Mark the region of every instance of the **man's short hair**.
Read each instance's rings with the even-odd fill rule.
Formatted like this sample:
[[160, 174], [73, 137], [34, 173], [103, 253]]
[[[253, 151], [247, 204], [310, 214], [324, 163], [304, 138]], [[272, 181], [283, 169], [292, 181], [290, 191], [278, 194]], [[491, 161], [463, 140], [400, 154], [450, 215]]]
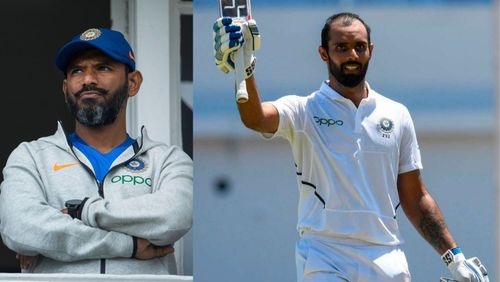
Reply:
[[327, 19], [323, 28], [321, 32], [321, 46], [326, 50], [328, 50], [328, 46], [330, 26], [333, 22], [341, 21], [344, 26], [350, 26], [354, 20], [360, 21], [364, 26], [367, 32], [368, 40], [368, 44], [370, 44], [371, 40], [370, 36], [371, 30], [369, 26], [363, 21], [359, 15], [353, 13], [347, 12], [343, 12], [341, 13], [335, 14], [331, 16]]

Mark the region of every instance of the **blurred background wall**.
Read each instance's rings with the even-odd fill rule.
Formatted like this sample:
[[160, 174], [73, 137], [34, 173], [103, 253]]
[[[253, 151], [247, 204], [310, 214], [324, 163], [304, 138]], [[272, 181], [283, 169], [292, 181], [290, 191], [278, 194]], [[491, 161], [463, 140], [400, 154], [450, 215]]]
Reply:
[[[281, 0], [277, 1], [253, 0], [253, 17], [257, 20], [262, 38], [262, 48], [257, 53], [256, 79], [264, 100], [273, 100], [288, 94], [307, 95], [318, 88], [327, 77], [327, 71], [317, 52], [320, 41], [320, 31], [327, 17], [342, 10], [359, 13], [372, 28], [372, 37], [375, 47], [367, 78], [372, 88], [384, 95], [405, 104], [412, 113], [421, 149], [424, 168], [422, 173], [428, 189], [441, 207], [451, 231], [467, 256], [478, 256], [488, 268], [491, 281], [498, 281], [498, 216], [496, 88], [496, 73], [497, 32], [493, 1], [430, 1], [362, 1]], [[285, 140], [265, 141], [241, 124], [234, 100], [234, 75], [223, 75], [215, 66], [212, 55], [212, 25], [218, 14], [217, 0], [196, 0], [194, 4], [194, 73], [195, 196], [194, 259], [196, 281], [295, 281], [294, 243], [299, 238], [295, 230], [298, 197], [294, 166], [289, 145]], [[438, 281], [440, 276], [451, 276], [439, 256], [418, 234], [400, 209], [397, 216], [405, 241], [403, 245], [414, 282]]]

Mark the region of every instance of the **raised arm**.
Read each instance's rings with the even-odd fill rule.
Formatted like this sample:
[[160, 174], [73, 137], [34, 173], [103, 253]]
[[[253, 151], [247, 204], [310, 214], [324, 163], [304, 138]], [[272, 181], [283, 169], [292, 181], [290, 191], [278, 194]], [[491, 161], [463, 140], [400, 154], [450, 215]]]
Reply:
[[254, 75], [246, 79], [247, 91], [250, 99], [245, 103], [238, 103], [238, 108], [240, 115], [240, 117], [245, 126], [256, 131], [266, 133], [273, 133], [277, 131], [279, 123], [279, 114], [276, 108], [272, 105], [268, 103], [262, 103], [259, 94]]
[[131, 257], [133, 252], [133, 241], [131, 236], [117, 232], [111, 232], [87, 226], [78, 220], [74, 220], [68, 215], [61, 212], [62, 207], [54, 207], [49, 205], [43, 188], [44, 184], [36, 168], [34, 161], [27, 148], [27, 143], [23, 143], [12, 153], [3, 171], [4, 179], [1, 185], [0, 202], [0, 231], [5, 245], [12, 250], [23, 255], [40, 255], [61, 261], [74, 261], [88, 259], [123, 257]]
[[237, 51], [243, 47], [246, 78], [246, 87], [249, 98], [246, 103], [238, 103], [238, 107], [241, 119], [245, 126], [256, 131], [266, 133], [273, 133], [277, 131], [279, 122], [279, 114], [275, 107], [267, 103], [262, 103], [256, 84], [254, 73], [256, 62], [252, 52], [260, 48], [260, 35], [255, 21], [251, 20], [242, 24], [234, 24], [231, 18], [220, 18], [215, 22], [213, 27], [214, 43], [214, 54], [216, 64], [221, 71], [228, 73], [234, 70], [234, 58]]
[[81, 215], [82, 222], [92, 227], [121, 232], [137, 237], [146, 239], [157, 246], [171, 245], [190, 230], [192, 222], [192, 194], [193, 186], [192, 179], [193, 175], [191, 159], [178, 147], [173, 146], [162, 152], [157, 152], [153, 154], [163, 154], [161, 167], [157, 168], [160, 172], [154, 182], [155, 192], [127, 199], [113, 200], [97, 197], [88, 199], [84, 204]]

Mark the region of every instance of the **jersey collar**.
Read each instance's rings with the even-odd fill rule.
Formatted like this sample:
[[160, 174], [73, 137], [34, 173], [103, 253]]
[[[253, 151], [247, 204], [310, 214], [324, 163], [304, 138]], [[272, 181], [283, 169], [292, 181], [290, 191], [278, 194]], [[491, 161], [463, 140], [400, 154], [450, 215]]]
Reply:
[[[344, 97], [333, 89], [329, 84], [329, 83], [328, 79], [321, 84], [320, 89], [320, 93], [321, 93], [329, 99], [331, 99], [335, 101], [346, 101], [344, 102], [350, 101], [350, 100]], [[363, 99], [366, 103], [374, 103], [375, 101], [376, 95], [375, 91], [372, 90], [368, 82], [365, 81], [365, 84], [368, 90], [368, 97]]]

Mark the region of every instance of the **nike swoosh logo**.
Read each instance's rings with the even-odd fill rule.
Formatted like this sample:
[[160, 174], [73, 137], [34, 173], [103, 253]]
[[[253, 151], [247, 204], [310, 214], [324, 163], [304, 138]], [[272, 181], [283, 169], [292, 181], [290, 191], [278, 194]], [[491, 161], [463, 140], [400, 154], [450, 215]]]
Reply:
[[75, 162], [77, 163], [62, 164], [60, 165], [57, 163], [54, 164], [53, 169], [54, 171], [58, 171], [65, 168], [80, 164], [80, 162]]

